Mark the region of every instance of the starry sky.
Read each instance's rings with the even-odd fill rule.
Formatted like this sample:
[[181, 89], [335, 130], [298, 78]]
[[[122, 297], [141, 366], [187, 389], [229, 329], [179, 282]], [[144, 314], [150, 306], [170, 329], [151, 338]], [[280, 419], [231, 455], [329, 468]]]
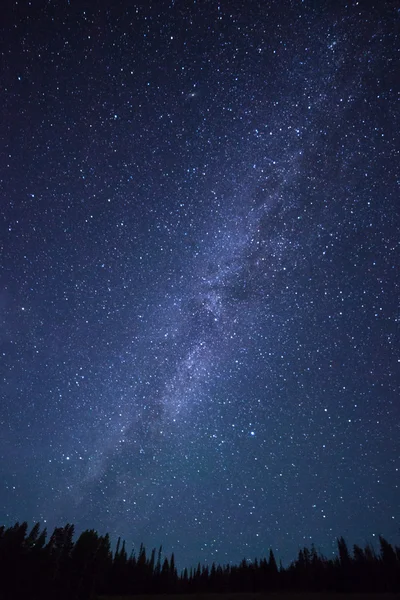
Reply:
[[399, 14], [397, 2], [283, 0], [270, 2], [223, 0], [116, 1], [5, 1], [2, 11], [0, 299], [0, 522], [38, 521], [50, 528], [73, 521], [78, 531], [89, 528], [174, 553], [180, 566], [216, 561], [223, 563], [265, 555], [270, 546], [285, 563], [295, 558], [300, 545], [312, 544], [329, 555], [339, 534], [361, 545], [380, 534], [399, 542], [400, 409], [399, 260], [400, 231], [398, 78]]

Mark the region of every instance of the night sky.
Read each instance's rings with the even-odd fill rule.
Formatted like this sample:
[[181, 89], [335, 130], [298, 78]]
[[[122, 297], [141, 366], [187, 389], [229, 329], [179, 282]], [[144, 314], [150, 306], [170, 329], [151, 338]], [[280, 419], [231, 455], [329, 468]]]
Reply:
[[313, 543], [329, 556], [339, 535], [360, 545], [380, 534], [397, 543], [400, 529], [400, 377], [399, 292], [400, 242], [398, 68], [400, 14], [397, 2], [178, 0], [137, 2], [25, 1], [2, 3], [0, 174], [1, 185], [0, 326], [0, 522], [9, 525], [25, 519], [51, 528], [73, 522], [78, 532], [90, 527], [150, 548], [161, 545], [184, 567], [202, 561], [223, 563], [265, 555], [271, 546], [285, 564], [296, 557], [300, 546]]

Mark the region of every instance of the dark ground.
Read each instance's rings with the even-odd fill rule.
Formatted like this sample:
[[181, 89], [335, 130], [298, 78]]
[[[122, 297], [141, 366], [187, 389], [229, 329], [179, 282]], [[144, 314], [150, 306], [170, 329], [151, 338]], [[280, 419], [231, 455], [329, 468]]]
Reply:
[[[266, 599], [277, 600], [378, 600], [382, 599], [389, 600], [400, 600], [400, 594], [384, 593], [343, 593], [283, 593], [272, 594], [246, 593], [208, 594], [176, 595], [161, 595], [162, 600], [220, 600], [221, 596], [225, 600], [268, 600]], [[118, 597], [120, 596], [102, 597], [100, 600], [135, 600], [160, 600], [160, 595], [144, 595], [146, 596]]]

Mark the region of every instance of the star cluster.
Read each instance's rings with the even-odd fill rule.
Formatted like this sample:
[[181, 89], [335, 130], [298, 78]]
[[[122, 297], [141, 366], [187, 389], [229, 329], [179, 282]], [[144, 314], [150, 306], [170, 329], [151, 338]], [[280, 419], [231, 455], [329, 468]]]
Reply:
[[179, 564], [234, 561], [264, 555], [271, 546], [284, 561], [294, 560], [299, 546], [313, 542], [327, 554], [340, 534], [361, 545], [380, 533], [392, 539], [398, 534], [400, 443], [399, 247], [400, 243], [399, 158], [396, 65], [399, 15], [394, 3], [280, 1], [276, 2], [176, 2], [10, 2], [3, 10], [1, 165], [0, 402], [0, 518], [6, 524], [25, 519], [52, 526], [72, 521], [79, 530], [87, 527], [175, 552]]

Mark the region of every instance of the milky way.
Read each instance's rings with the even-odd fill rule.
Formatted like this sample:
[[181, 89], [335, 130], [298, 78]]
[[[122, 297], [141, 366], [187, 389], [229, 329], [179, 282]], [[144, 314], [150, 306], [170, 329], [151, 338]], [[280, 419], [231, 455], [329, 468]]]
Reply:
[[399, 528], [399, 246], [400, 234], [398, 113], [395, 109], [398, 14], [394, 3], [322, 2], [176, 2], [148, 4], [56, 3], [38, 7], [12, 5], [3, 14], [4, 64], [1, 182], [2, 199], [0, 318], [1, 417], [0, 518], [6, 525], [24, 519], [52, 526], [70, 522], [126, 538], [129, 543], [175, 551], [179, 566], [216, 561], [223, 563], [263, 555], [272, 547], [285, 562], [295, 559], [299, 546], [312, 543], [329, 555], [339, 534], [361, 545], [381, 533], [397, 543]]

